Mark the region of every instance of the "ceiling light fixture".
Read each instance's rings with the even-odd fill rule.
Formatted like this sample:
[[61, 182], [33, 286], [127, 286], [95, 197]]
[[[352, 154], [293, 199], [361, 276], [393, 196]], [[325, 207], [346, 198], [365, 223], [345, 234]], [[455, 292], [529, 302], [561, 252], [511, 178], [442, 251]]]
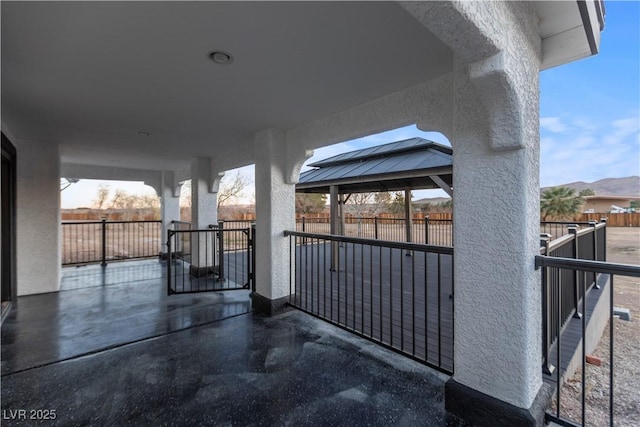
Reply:
[[143, 136], [150, 136], [151, 134], [151, 133], [144, 131], [137, 131], [138, 135]]
[[214, 51], [210, 53], [209, 54], [209, 58], [214, 62], [221, 65], [227, 65], [232, 63], [233, 61], [233, 57], [229, 54], [225, 52], [221, 51]]

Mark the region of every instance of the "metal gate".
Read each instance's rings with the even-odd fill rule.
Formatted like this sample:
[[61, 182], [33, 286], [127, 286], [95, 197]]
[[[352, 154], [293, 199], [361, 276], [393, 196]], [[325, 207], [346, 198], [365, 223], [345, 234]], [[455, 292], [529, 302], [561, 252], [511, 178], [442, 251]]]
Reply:
[[195, 230], [185, 229], [168, 231], [167, 290], [169, 295], [188, 293], [246, 289], [255, 290], [254, 274], [255, 258], [255, 247], [254, 243], [255, 227], [226, 229], [220, 224], [201, 230]]

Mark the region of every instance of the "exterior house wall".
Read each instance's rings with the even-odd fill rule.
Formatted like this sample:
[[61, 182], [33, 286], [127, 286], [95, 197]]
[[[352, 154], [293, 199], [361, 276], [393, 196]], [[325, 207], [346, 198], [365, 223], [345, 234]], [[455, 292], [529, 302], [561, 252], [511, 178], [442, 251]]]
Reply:
[[634, 198], [614, 197], [608, 198], [604, 196], [593, 196], [585, 198], [585, 204], [583, 210], [586, 211], [593, 209], [593, 213], [609, 213], [612, 209], [612, 205], [624, 208], [628, 208], [632, 201], [640, 201], [640, 198]]

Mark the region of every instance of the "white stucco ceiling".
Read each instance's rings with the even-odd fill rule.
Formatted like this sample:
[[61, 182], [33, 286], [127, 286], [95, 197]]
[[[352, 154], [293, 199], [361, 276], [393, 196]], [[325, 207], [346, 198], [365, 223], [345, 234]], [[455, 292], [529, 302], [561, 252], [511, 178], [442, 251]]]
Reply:
[[[252, 161], [254, 133], [267, 127], [289, 129], [346, 109], [451, 71], [452, 57], [451, 51], [396, 3], [330, 2], [323, 3], [83, 2], [56, 3], [2, 2], [2, 122], [16, 138], [43, 139], [59, 144], [63, 161], [89, 164], [156, 169], [175, 169], [197, 156], [230, 156], [229, 164], [243, 165]], [[208, 52], [218, 49], [230, 52], [235, 58], [231, 65], [217, 65], [208, 59]], [[150, 136], [139, 135], [138, 131], [149, 132]]]

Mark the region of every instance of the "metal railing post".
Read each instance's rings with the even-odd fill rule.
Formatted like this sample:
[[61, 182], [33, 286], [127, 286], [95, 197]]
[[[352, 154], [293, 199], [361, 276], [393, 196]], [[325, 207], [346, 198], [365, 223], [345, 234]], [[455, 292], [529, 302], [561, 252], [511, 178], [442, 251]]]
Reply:
[[[546, 267], [542, 267], [541, 271], [542, 287], [542, 315], [543, 325], [542, 329], [543, 361], [543, 373], [550, 375], [554, 372], [555, 368], [550, 362], [550, 350], [549, 329], [552, 323], [549, 314], [555, 308], [549, 307], [550, 303], [548, 284], [548, 271]], [[551, 234], [541, 234], [541, 246], [544, 247], [544, 255], [549, 257], [549, 243], [551, 238]], [[561, 309], [558, 305], [558, 311]]]
[[220, 220], [218, 223], [218, 230], [217, 230], [219, 242], [218, 259], [218, 267], [219, 281], [224, 281], [225, 277], [224, 266], [224, 221]]
[[[579, 310], [580, 294], [579, 279], [579, 272], [576, 270], [573, 275], [574, 285], [574, 299], [573, 303], [574, 307], [574, 313], [573, 317], [579, 319], [582, 317], [582, 313]], [[578, 234], [577, 236], [578, 229], [578, 225], [571, 225], [567, 227], [569, 234], [573, 236], [573, 253], [572, 259], [578, 259], [579, 252], [578, 251]]]
[[[172, 253], [172, 248], [171, 241], [173, 236], [174, 230], [168, 230], [167, 235], [167, 249], [168, 253], [167, 256], [167, 295], [172, 295], [171, 282], [171, 275]], [[172, 223], [173, 225], [173, 220]]]
[[376, 240], [378, 240], [378, 216], [374, 217], [374, 235]]
[[429, 217], [428, 215], [424, 217], [425, 231], [425, 244], [428, 245], [429, 243]]
[[[591, 227], [592, 237], [593, 258], [593, 262], [598, 260], [598, 250], [597, 243], [598, 245], [597, 234], [597, 221], [591, 221], [590, 220], [589, 225]], [[593, 276], [594, 280], [594, 289], [600, 289], [596, 275]]]
[[251, 224], [251, 246], [250, 250], [251, 258], [250, 263], [251, 273], [250, 271], [251, 288], [252, 292], [256, 292], [256, 277], [255, 273], [256, 257], [256, 226], [255, 222]]
[[106, 260], [106, 218], [102, 218], [101, 227], [102, 227], [101, 232], [101, 266], [104, 266], [103, 267], [107, 265]]
[[606, 251], [606, 237], [607, 231], [606, 233], [607, 227], [607, 223], [608, 219], [605, 217], [604, 217], [600, 219], [600, 222], [606, 224], [604, 225], [603, 236], [603, 240], [604, 240], [603, 244], [603, 248], [605, 248], [604, 252], [602, 255], [602, 261], [605, 262], [606, 262], [607, 258]]
[[[302, 220], [302, 232], [305, 232], [306, 230], [306, 219], [303, 215]], [[305, 245], [307, 244], [307, 240], [305, 237], [302, 242], [304, 246]]]

